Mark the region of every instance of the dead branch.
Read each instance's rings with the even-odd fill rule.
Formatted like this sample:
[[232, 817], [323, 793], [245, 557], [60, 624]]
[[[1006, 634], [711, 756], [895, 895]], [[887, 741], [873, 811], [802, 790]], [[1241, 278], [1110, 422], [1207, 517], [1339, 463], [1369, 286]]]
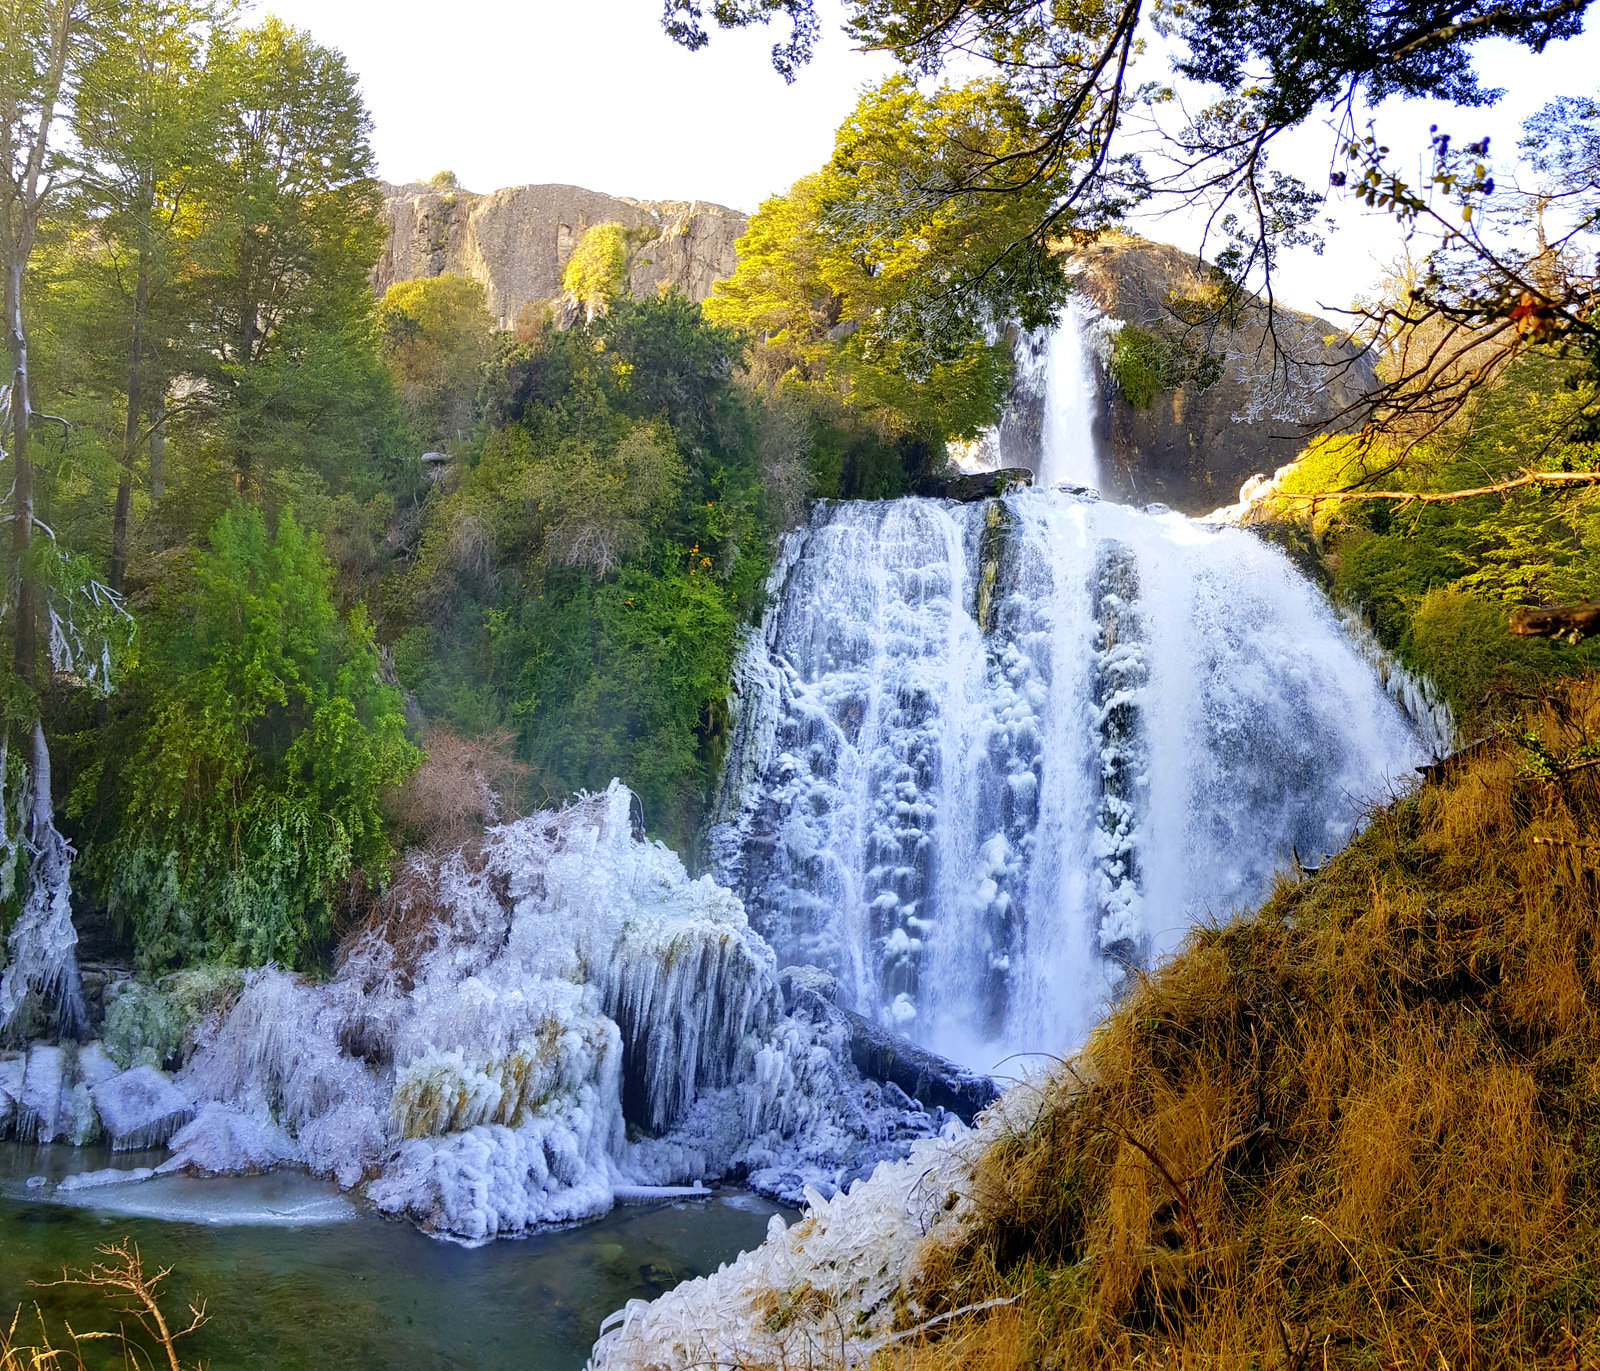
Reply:
[[194, 1332], [208, 1321], [204, 1300], [189, 1308], [191, 1320], [187, 1327], [174, 1331], [168, 1325], [158, 1299], [158, 1286], [173, 1269], [167, 1266], [148, 1278], [143, 1272], [141, 1255], [136, 1244], [125, 1238], [120, 1244], [101, 1246], [97, 1250], [101, 1256], [112, 1260], [96, 1263], [87, 1271], [70, 1272], [63, 1267], [61, 1279], [41, 1284], [49, 1286], [80, 1286], [122, 1293], [129, 1301], [118, 1312], [131, 1314], [166, 1353], [170, 1371], [182, 1371], [175, 1348], [178, 1340]]
[[1585, 638], [1600, 632], [1600, 602], [1592, 601], [1566, 605], [1531, 608], [1520, 608], [1512, 614], [1509, 625], [1511, 633], [1518, 636], [1563, 639], [1575, 646]]

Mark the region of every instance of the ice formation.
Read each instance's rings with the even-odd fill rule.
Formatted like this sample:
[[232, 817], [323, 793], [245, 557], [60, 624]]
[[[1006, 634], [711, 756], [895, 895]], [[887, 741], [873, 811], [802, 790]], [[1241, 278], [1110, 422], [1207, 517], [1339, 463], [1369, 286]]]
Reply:
[[1039, 1096], [1029, 1083], [1014, 1088], [984, 1116], [979, 1127], [916, 1142], [906, 1158], [881, 1164], [872, 1174], [831, 1198], [811, 1192], [804, 1217], [789, 1228], [774, 1215], [764, 1244], [707, 1276], [686, 1281], [653, 1301], [633, 1300], [603, 1322], [589, 1371], [686, 1371], [693, 1367], [796, 1366], [865, 1366], [920, 1322], [913, 1281], [922, 1245], [955, 1237], [969, 1220], [971, 1167], [979, 1151], [1004, 1129], [1023, 1127]]
[[28, 817], [25, 831], [14, 835], [7, 830], [3, 791], [6, 748], [0, 744], [0, 849], [14, 854], [19, 841], [27, 846], [29, 874], [21, 911], [7, 936], [8, 961], [0, 975], [0, 1038], [20, 1028], [37, 1027], [54, 1020], [61, 1030], [73, 1035], [82, 1028], [85, 1017], [81, 977], [77, 960], [77, 934], [72, 921], [69, 894], [72, 850], [53, 823], [50, 758], [42, 723], [36, 720], [31, 731], [32, 765], [27, 771]]
[[[173, 1156], [159, 1171], [248, 1172], [294, 1161], [441, 1235], [470, 1242], [594, 1216], [611, 1207], [616, 1193], [747, 1171], [766, 1190], [796, 1198], [807, 1183], [830, 1191], [933, 1131], [938, 1120], [897, 1090], [861, 1080], [850, 1064], [842, 1015], [787, 1010], [773, 952], [749, 927], [739, 901], [708, 877], [690, 880], [675, 853], [633, 834], [629, 792], [616, 782], [605, 793], [489, 831], [475, 851], [413, 862], [400, 873], [391, 918], [358, 937], [333, 980], [320, 985], [271, 967], [248, 974], [239, 996], [202, 1031], [177, 1083], [196, 1113], [170, 1140]], [[147, 1064], [96, 1089], [114, 1139], [127, 1127], [105, 1104], [162, 1078]], [[180, 1115], [146, 1107], [143, 1137]], [[627, 1123], [646, 1134], [630, 1143]]]

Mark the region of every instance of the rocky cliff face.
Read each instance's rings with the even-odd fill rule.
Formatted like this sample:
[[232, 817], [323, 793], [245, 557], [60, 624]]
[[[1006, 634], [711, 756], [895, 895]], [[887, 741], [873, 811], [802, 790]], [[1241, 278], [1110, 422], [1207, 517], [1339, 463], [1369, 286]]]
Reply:
[[1375, 382], [1371, 363], [1336, 324], [1279, 307], [1273, 326], [1287, 357], [1275, 354], [1262, 302], [1247, 301], [1224, 326], [1203, 318], [1202, 304], [1215, 289], [1209, 268], [1196, 257], [1170, 246], [1119, 236], [1084, 249], [1076, 260], [1080, 292], [1107, 316], [1181, 354], [1175, 371], [1188, 374], [1181, 384], [1155, 387], [1142, 406], [1131, 403], [1109, 365], [1102, 365], [1101, 410], [1096, 427], [1106, 494], [1141, 503], [1158, 500], [1191, 515], [1234, 502], [1241, 484], [1256, 473], [1268, 473], [1291, 460], [1309, 437], [1332, 426]]
[[527, 185], [481, 194], [414, 183], [402, 186], [384, 185], [387, 244], [373, 277], [379, 292], [398, 281], [454, 273], [479, 281], [485, 288], [488, 306], [503, 328], [512, 326], [525, 304], [558, 298], [564, 266], [586, 230], [595, 224], [614, 221], [642, 232], [630, 265], [630, 287], [635, 297], [652, 296], [665, 286], [674, 286], [696, 301], [707, 297], [714, 282], [732, 274], [736, 261], [734, 244], [747, 225], [745, 214], [707, 201], [654, 202], [623, 199], [567, 185]]

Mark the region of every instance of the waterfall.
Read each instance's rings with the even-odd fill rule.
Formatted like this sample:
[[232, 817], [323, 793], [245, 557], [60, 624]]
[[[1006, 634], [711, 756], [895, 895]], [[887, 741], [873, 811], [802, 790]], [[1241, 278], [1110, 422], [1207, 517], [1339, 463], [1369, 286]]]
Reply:
[[718, 878], [742, 895], [751, 920], [785, 963], [814, 963], [837, 976], [855, 1009], [979, 1071], [1016, 1052], [1062, 1052], [1081, 1042], [1130, 974], [1175, 948], [1190, 928], [1258, 903], [1278, 869], [1338, 851], [1370, 805], [1394, 792], [1432, 751], [1320, 592], [1277, 550], [1248, 532], [1115, 504], [1044, 482], [1090, 483], [1094, 375], [1086, 327], [1071, 314], [1050, 347], [1042, 486], [973, 505], [926, 499], [823, 503], [790, 539], [773, 580], [774, 604], [739, 668], [741, 716], [713, 848]]
[[1097, 370], [1090, 340], [1097, 313], [1075, 293], [1061, 312], [1059, 326], [1051, 331], [1043, 349], [1044, 398], [1039, 459], [1036, 470], [1037, 484], [1045, 486], [1063, 483], [1098, 489], [1102, 484], [1092, 423], [1100, 400]]

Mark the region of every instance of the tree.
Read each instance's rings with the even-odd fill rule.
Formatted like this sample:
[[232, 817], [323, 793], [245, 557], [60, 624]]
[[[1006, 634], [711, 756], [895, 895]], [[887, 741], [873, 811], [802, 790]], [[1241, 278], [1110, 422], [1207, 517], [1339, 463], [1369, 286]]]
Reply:
[[[141, 449], [164, 426], [166, 385], [180, 365], [189, 330], [175, 297], [183, 272], [183, 256], [191, 238], [194, 183], [216, 148], [215, 108], [200, 60], [205, 34], [227, 11], [217, 4], [172, 0], [131, 0], [108, 11], [83, 66], [72, 113], [74, 132], [86, 166], [77, 188], [86, 222], [80, 232], [83, 256], [97, 268], [100, 297], [121, 298], [123, 316], [114, 332], [126, 399], [108, 574], [111, 589], [122, 591], [126, 573], [135, 464]], [[161, 477], [158, 461], [150, 474], [153, 487]]]
[[[791, 329], [813, 302], [795, 295], [821, 296], [819, 316], [801, 334], [849, 336], [852, 355], [875, 368], [925, 381], [936, 366], [969, 361], [996, 326], [1009, 321], [1031, 329], [1053, 321], [1069, 287], [1057, 255], [1035, 251], [1030, 236], [1072, 163], [1073, 150], [1064, 148], [1061, 164], [1036, 185], [1012, 194], [936, 200], [909, 189], [927, 181], [985, 175], [980, 167], [1007, 156], [1027, 134], [1027, 111], [998, 81], [980, 81], [923, 93], [909, 78], [897, 77], [866, 93], [837, 133], [834, 154], [823, 170], [790, 192], [796, 203], [783, 217], [808, 265], [791, 268], [788, 295], [756, 289], [788, 312]], [[724, 293], [737, 299], [743, 286], [736, 276]], [[786, 250], [768, 234], [766, 247]]]
[[489, 359], [494, 320], [486, 308], [483, 286], [467, 278], [447, 274], [397, 283], [386, 291], [379, 309], [386, 358], [403, 410], [422, 441], [430, 443], [460, 439], [471, 429], [482, 368]]
[[220, 112], [220, 148], [199, 191], [191, 283], [203, 318], [208, 360], [199, 372], [235, 489], [260, 493], [274, 468], [302, 464], [337, 482], [361, 450], [362, 418], [374, 408], [384, 380], [376, 355], [376, 314], [368, 277], [384, 241], [369, 124], [354, 75], [341, 55], [316, 43], [310, 35], [269, 16], [256, 28], [217, 34], [207, 54], [208, 79], [215, 81]]
[[334, 605], [331, 569], [318, 539], [284, 510], [272, 532], [257, 509], [239, 505], [218, 519], [204, 547], [158, 591], [137, 666], [127, 682], [128, 714], [106, 737], [101, 785], [111, 790], [109, 833], [94, 844], [93, 866], [112, 911], [132, 924], [146, 965], [203, 957], [250, 964], [272, 959], [300, 965], [315, 959], [329, 932], [340, 894], [357, 871], [376, 883], [386, 874], [389, 853], [380, 798], [413, 771], [420, 757], [405, 737], [399, 692], [381, 683], [376, 643], [362, 608], [342, 617]]
[[[1227, 244], [1216, 256], [1241, 289], [1252, 274], [1260, 276], [1270, 303], [1272, 263], [1280, 245], [1309, 241], [1324, 195], [1268, 165], [1272, 140], [1321, 111], [1348, 122], [1360, 106], [1396, 93], [1474, 106], [1494, 99], [1470, 70], [1470, 48], [1487, 37], [1507, 38], [1538, 52], [1550, 41], [1578, 34], [1589, 0], [1211, 0], [1177, 6], [1122, 0], [1057, 5], [1020, 0], [848, 0], [846, 30], [861, 47], [890, 53], [903, 68], [922, 77], [975, 63], [988, 67], [1025, 119], [1009, 145], [967, 157], [959, 139], [951, 139], [952, 157], [912, 170], [894, 199], [967, 206], [997, 196], [1049, 193], [1029, 224], [1032, 252], [1042, 255], [1062, 228], [1094, 229], [1114, 220], [1130, 190], [1206, 202]], [[774, 49], [774, 65], [789, 79], [809, 57], [820, 29], [813, 0], [667, 0], [663, 22], [670, 37], [694, 50], [708, 42], [708, 24], [729, 28], [789, 19], [792, 38]], [[1216, 98], [1167, 132], [1159, 147], [1162, 168], [1150, 174], [1127, 152], [1144, 134], [1142, 118], [1171, 94], [1158, 84], [1132, 86], [1131, 65], [1149, 38], [1174, 41], [1176, 73], [1212, 88]], [[864, 208], [885, 223], [894, 221], [893, 201]], [[967, 277], [953, 285], [958, 292], [974, 288]]]

